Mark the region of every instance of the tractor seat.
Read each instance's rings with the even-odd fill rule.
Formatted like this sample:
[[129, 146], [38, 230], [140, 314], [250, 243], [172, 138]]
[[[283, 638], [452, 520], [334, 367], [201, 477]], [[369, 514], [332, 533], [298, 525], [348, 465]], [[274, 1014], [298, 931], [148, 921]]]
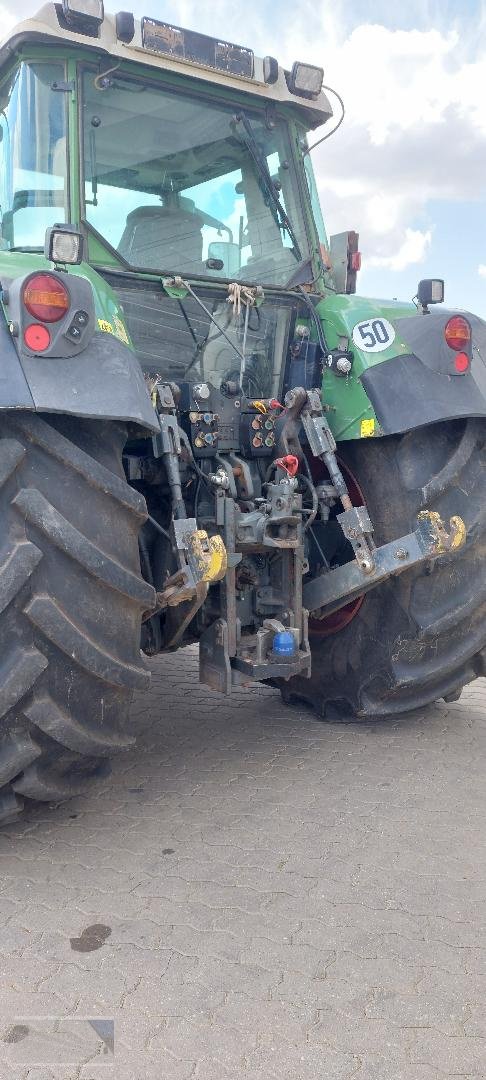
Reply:
[[119, 253], [130, 263], [139, 266], [176, 272], [189, 272], [201, 268], [203, 242], [201, 229], [203, 224], [198, 214], [178, 207], [150, 206], [143, 206], [137, 208], [128, 214], [125, 228], [118, 246]]

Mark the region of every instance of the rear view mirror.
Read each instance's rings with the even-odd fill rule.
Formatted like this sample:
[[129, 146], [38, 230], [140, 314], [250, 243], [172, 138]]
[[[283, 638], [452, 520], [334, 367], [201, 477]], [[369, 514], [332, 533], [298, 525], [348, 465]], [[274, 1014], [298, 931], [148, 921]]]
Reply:
[[221, 271], [217, 271], [223, 276], [229, 278], [237, 277], [239, 273], [241, 264], [240, 250], [238, 244], [221, 241], [216, 241], [209, 244], [208, 251], [208, 260], [215, 261], [221, 264]]

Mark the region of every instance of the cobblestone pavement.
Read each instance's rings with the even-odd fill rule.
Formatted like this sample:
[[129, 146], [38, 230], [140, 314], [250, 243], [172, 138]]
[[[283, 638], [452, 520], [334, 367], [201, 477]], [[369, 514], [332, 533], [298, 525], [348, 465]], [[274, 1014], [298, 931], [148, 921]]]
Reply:
[[[194, 650], [155, 663], [151, 695], [137, 700], [132, 719], [142, 734], [138, 750], [119, 759], [100, 789], [59, 808], [38, 808], [0, 834], [1, 872], [0, 889], [0, 1080], [358, 1080], [437, 1080], [444, 1077], [486, 1078], [486, 919], [485, 852], [486, 680], [475, 682], [458, 703], [438, 706], [391, 724], [325, 725], [307, 711], [284, 707], [277, 692], [262, 686], [228, 700], [199, 688]], [[112, 1052], [112, 1019], [115, 1023], [115, 1058]]]

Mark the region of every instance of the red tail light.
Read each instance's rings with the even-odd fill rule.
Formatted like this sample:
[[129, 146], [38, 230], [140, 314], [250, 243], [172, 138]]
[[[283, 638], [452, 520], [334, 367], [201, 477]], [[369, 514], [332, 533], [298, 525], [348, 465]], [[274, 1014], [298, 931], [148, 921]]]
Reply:
[[25, 285], [23, 291], [23, 302], [28, 313], [35, 319], [49, 323], [57, 322], [68, 312], [70, 305], [70, 298], [67, 289], [59, 279], [52, 274], [40, 273], [32, 276]]
[[471, 329], [467, 320], [461, 316], [454, 316], [448, 320], [444, 330], [445, 339], [449, 347], [458, 352], [462, 351], [469, 348], [471, 340]]
[[469, 368], [470, 362], [470, 358], [466, 353], [462, 352], [457, 352], [454, 358], [454, 365], [455, 369], [458, 374], [463, 374], [467, 372]]
[[49, 332], [47, 328], [40, 324], [32, 323], [24, 330], [24, 342], [31, 351], [38, 353], [44, 351], [49, 347], [51, 340]]

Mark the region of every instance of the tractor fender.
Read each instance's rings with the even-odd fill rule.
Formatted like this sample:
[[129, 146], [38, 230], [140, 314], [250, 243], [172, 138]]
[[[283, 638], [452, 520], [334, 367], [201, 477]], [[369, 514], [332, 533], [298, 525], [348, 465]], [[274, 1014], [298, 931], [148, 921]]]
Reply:
[[3, 313], [0, 317], [0, 410], [16, 409], [76, 415], [85, 418], [119, 420], [134, 423], [153, 432], [159, 431], [159, 425], [138, 359], [130, 347], [111, 334], [95, 331], [86, 348], [73, 357], [59, 357], [30, 355], [17, 348]]
[[[367, 368], [360, 374], [360, 381], [372, 406], [383, 435], [398, 434], [437, 422], [486, 416], [486, 321], [467, 312], [448, 312], [395, 319], [395, 327], [410, 350]], [[454, 314], [464, 315], [470, 323], [472, 332], [472, 357], [469, 370], [464, 374], [455, 373], [453, 367], [453, 353], [446, 344], [443, 333], [446, 322]]]

